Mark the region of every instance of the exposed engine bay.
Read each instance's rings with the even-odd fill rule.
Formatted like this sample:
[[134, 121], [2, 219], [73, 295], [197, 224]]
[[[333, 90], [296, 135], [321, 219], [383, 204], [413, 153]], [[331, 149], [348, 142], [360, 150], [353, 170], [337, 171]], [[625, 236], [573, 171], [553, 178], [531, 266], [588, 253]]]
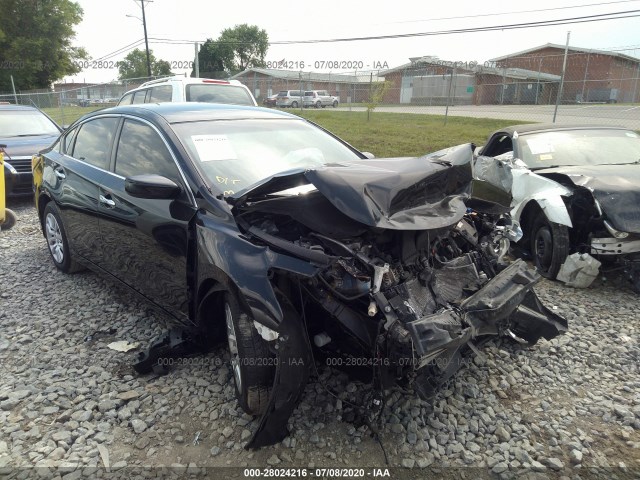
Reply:
[[[480, 213], [465, 206], [467, 199], [459, 171], [449, 165], [443, 171], [456, 176], [458, 182], [448, 182], [441, 174], [437, 180], [457, 190], [458, 195], [439, 194], [441, 214], [434, 221], [436, 228], [417, 228], [406, 211], [396, 210], [404, 215], [402, 227], [392, 223], [393, 217], [373, 188], [359, 187], [359, 191], [372, 190], [359, 205], [353, 202], [343, 208], [340, 194], [330, 199], [319, 188], [302, 194], [283, 188], [272, 194], [247, 197], [236, 208], [236, 221], [248, 237], [274, 250], [309, 261], [316, 268], [313, 275], [300, 275], [280, 269], [272, 271], [271, 283], [295, 306], [308, 339], [306, 343], [315, 353], [331, 360], [330, 364], [368, 372], [370, 380], [382, 390], [395, 386], [411, 389], [424, 399], [432, 399], [440, 386], [463, 365], [465, 355], [475, 352], [491, 336], [507, 336], [521, 343], [533, 345], [542, 337], [550, 339], [567, 330], [567, 321], [542, 305], [532, 288], [541, 277], [522, 260], [505, 262], [510, 240], [517, 241], [522, 234], [518, 225], [502, 215]], [[278, 418], [276, 397], [292, 399], [294, 385], [275, 379], [273, 408], [264, 414], [262, 425], [248, 446], [257, 447], [278, 441], [286, 434], [286, 421], [293, 408]], [[255, 322], [261, 335], [279, 348], [276, 338], [288, 335], [284, 326], [275, 332]], [[279, 356], [281, 371], [286, 351], [275, 348], [272, 353]], [[380, 210], [360, 208], [372, 204]], [[421, 213], [418, 222], [425, 222], [425, 214]], [[259, 435], [264, 427], [269, 434]], [[353, 221], [358, 214], [363, 221]], [[275, 427], [277, 420], [285, 427]]]

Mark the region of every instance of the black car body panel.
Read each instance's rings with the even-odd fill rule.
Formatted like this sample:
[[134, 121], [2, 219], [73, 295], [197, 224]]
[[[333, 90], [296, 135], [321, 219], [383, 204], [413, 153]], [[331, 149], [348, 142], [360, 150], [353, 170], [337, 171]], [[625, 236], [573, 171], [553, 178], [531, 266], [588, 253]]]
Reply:
[[576, 186], [588, 189], [599, 203], [606, 217], [617, 230], [625, 232], [640, 234], [640, 173], [640, 168], [636, 165], [600, 165], [596, 166], [568, 166], [537, 170], [537, 174], [551, 178], [557, 175], [562, 175], [570, 182]]
[[[509, 266], [501, 259], [509, 244], [492, 215], [468, 209], [474, 187], [471, 169], [473, 146], [465, 145], [419, 158], [367, 160], [338, 162], [273, 174], [239, 193], [226, 196], [187, 153], [171, 124], [199, 119], [285, 118], [303, 122], [285, 113], [240, 107], [202, 106], [191, 103], [119, 107], [88, 115], [70, 128], [57, 145], [41, 154], [36, 170], [44, 172], [36, 187], [36, 201], [41, 220], [47, 202], [55, 202], [68, 232], [70, 250], [79, 262], [101, 272], [106, 272], [169, 314], [173, 322], [187, 329], [207, 349], [226, 331], [222, 302], [226, 295], [234, 295], [242, 313], [252, 320], [248, 329], [261, 335], [276, 363], [261, 422], [247, 446], [252, 449], [280, 441], [287, 433], [287, 421], [302, 392], [317, 353], [328, 357], [342, 355], [369, 362], [367, 369], [376, 388], [411, 387], [427, 399], [465, 363], [459, 360], [491, 335], [507, 335], [532, 344], [542, 337], [550, 339], [566, 330], [567, 322], [543, 306], [531, 288], [540, 278], [520, 261]], [[109, 147], [109, 168], [99, 169], [71, 156], [64, 142], [86, 123], [105, 116], [121, 118], [113, 143], [123, 142], [123, 122], [137, 120], [157, 132], [181, 173], [173, 178], [163, 178], [159, 185], [178, 185], [179, 196], [152, 200], [126, 186], [152, 180], [159, 172], [146, 172], [142, 177], [117, 175], [117, 148]], [[479, 201], [489, 209], [496, 207], [496, 197]], [[306, 193], [291, 191], [294, 187], [304, 187]]]

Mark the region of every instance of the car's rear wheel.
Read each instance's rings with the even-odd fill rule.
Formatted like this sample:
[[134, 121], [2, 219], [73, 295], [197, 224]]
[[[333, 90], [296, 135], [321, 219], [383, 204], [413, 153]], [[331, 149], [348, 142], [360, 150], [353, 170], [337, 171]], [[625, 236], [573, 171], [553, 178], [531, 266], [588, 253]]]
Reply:
[[56, 267], [60, 270], [66, 273], [73, 273], [82, 269], [82, 266], [77, 263], [72, 257], [70, 251], [66, 232], [57, 207], [54, 202], [49, 202], [44, 209], [43, 222], [43, 227], [49, 250], [52, 259]]
[[240, 310], [237, 300], [231, 293], [226, 293], [224, 303], [224, 309], [231, 363], [236, 389], [236, 395], [239, 403], [245, 412], [251, 415], [260, 415], [266, 410], [275, 373], [275, 356], [269, 349], [267, 343], [258, 333], [251, 318], [245, 313]]
[[531, 251], [535, 265], [541, 275], [547, 278], [555, 279], [569, 252], [569, 235], [567, 226], [551, 222], [547, 218], [544, 213], [541, 212], [533, 223], [531, 234]]
[[291, 104], [291, 108], [297, 108], [298, 106], [298, 102], [294, 101]]

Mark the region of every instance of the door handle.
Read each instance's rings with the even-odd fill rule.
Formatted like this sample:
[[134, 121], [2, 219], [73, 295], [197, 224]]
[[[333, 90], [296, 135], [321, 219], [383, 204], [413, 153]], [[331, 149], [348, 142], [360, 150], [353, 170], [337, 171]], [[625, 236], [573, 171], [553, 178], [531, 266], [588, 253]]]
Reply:
[[102, 195], [99, 195], [99, 197], [100, 203], [101, 203], [111, 208], [115, 207], [116, 202], [113, 200]]
[[66, 178], [66, 174], [62, 171], [57, 169], [54, 169], [54, 174], [60, 179], [64, 179]]

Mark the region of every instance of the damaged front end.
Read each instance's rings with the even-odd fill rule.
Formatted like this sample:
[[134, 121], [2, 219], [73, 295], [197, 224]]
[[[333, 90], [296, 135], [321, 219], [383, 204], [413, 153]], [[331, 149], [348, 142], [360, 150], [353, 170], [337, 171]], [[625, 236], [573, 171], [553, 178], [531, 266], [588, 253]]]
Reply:
[[[542, 337], [550, 340], [567, 329], [567, 321], [544, 306], [532, 290], [540, 277], [521, 260], [509, 264], [503, 260], [511, 241], [519, 238], [518, 226], [497, 215], [469, 209], [472, 185], [471, 166], [472, 148], [467, 145], [415, 159], [386, 159], [331, 166], [276, 177], [234, 198], [234, 216], [247, 238], [274, 251], [308, 261], [314, 268], [314, 275], [301, 275], [275, 267], [270, 278], [284, 311], [283, 319], [270, 343], [279, 360], [268, 408], [247, 447], [253, 448], [274, 443], [286, 436], [286, 423], [304, 387], [312, 359], [311, 342], [317, 355], [342, 361], [330, 364], [348, 366], [361, 371], [382, 390], [396, 385], [412, 389], [424, 399], [432, 399], [439, 387], [461, 367], [463, 357], [492, 336], [507, 336], [532, 346]], [[294, 186], [308, 191], [292, 196]]]

